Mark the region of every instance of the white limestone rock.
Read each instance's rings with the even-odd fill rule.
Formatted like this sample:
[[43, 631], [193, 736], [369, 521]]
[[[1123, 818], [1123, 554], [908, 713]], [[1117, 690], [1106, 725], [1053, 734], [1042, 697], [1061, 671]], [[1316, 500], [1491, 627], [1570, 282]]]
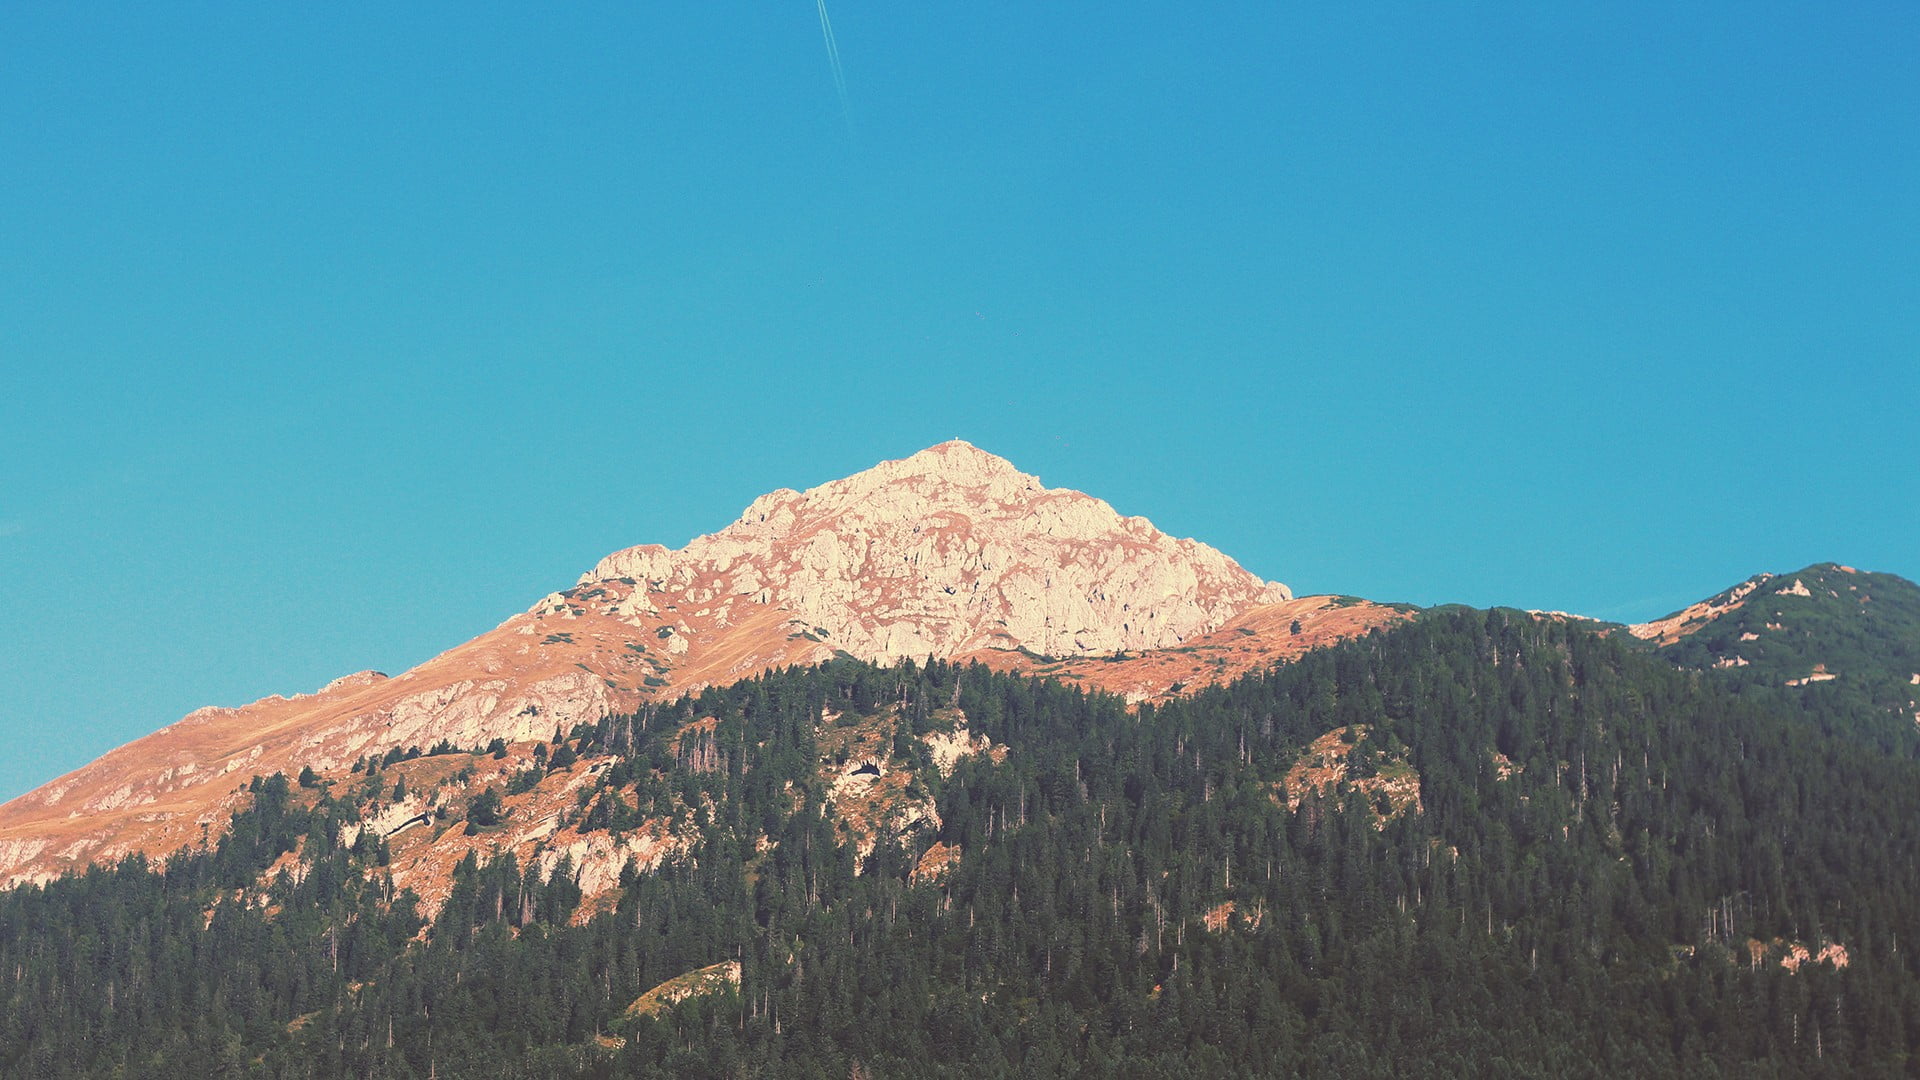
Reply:
[[950, 656], [981, 647], [1024, 648], [1053, 656], [1168, 647], [1214, 629], [1250, 606], [1291, 598], [1286, 586], [1263, 581], [1208, 545], [1164, 535], [1143, 517], [1124, 517], [1100, 499], [1064, 489], [1050, 489], [998, 457], [956, 440], [804, 492], [781, 489], [755, 499], [738, 521], [675, 552], [653, 543], [611, 554], [580, 579], [580, 585], [623, 578], [716, 608], [721, 625], [731, 621], [735, 604], [772, 603], [827, 631], [832, 644], [863, 658], [889, 662], [907, 657]]

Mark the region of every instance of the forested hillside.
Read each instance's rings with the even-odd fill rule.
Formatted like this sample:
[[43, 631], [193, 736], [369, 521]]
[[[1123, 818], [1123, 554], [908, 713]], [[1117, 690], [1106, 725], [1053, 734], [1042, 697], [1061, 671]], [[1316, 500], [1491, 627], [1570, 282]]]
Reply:
[[[682, 852], [589, 905], [564, 859], [549, 875], [510, 861], [468, 862], [431, 922], [385, 877], [386, 843], [360, 828], [352, 848], [336, 841], [365, 811], [350, 793], [268, 777], [219, 843], [173, 857], [162, 874], [138, 861], [0, 895], [0, 1071], [21, 1076], [495, 1077], [598, 1076], [988, 1077], [992, 1076], [1906, 1075], [1920, 1032], [1920, 765], [1859, 740], [1834, 738], [1803, 713], [1580, 627], [1509, 612], [1446, 609], [1196, 696], [1130, 711], [1121, 700], [971, 666], [832, 664], [771, 675], [574, 731], [539, 754], [544, 769], [591, 768], [575, 816], [592, 831], [666, 822], [691, 838]], [[961, 726], [990, 751], [940, 757], [933, 748]], [[468, 812], [468, 828], [495, 828], [496, 800]], [[887, 791], [890, 819], [848, 793]]]
[[1896, 753], [1920, 758], [1920, 587], [1894, 574], [1867, 572], [1826, 562], [1796, 572], [1756, 579], [1740, 601], [1692, 628], [1659, 651], [1676, 664], [1712, 672], [1735, 689], [1774, 698], [1792, 708], [1804, 709], [1827, 732], [1868, 740]]

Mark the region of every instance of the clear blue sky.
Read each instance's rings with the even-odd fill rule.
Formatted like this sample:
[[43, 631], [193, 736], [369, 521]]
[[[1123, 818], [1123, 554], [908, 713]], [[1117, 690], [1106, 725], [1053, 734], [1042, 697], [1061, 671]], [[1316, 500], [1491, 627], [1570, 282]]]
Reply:
[[830, 4], [848, 88], [843, 116], [813, 4], [526, 5], [10, 5], [0, 16], [0, 739], [0, 797], [10, 796], [199, 706], [307, 690], [357, 668], [398, 671], [496, 624], [618, 547], [711, 532], [765, 489], [813, 485], [956, 435], [1215, 547], [1299, 591], [1569, 609], [1625, 620], [1659, 615], [1754, 573], [1832, 559], [1920, 578], [1920, 9], [1912, 4], [1516, 5]]

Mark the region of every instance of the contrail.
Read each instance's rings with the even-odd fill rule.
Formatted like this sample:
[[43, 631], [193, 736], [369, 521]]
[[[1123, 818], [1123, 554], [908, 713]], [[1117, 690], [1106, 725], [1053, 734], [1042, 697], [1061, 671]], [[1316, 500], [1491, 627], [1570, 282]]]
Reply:
[[848, 97], [841, 60], [826, 5], [825, 0], [816, 0], [817, 9], [823, 37], [837, 94], [842, 108], [843, 119], [850, 134], [852, 129]]

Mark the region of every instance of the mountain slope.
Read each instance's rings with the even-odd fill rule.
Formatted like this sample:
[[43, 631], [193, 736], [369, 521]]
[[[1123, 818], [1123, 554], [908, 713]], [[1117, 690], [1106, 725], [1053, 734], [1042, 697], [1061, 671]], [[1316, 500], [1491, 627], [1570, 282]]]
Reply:
[[[1173, 538], [1084, 494], [1045, 487], [1004, 460], [952, 441], [803, 493], [780, 491], [757, 499], [737, 522], [676, 552], [651, 544], [610, 555], [579, 581], [482, 635], [391, 679], [369, 672], [339, 680], [314, 694], [268, 698], [243, 708], [206, 708], [0, 807], [0, 883], [47, 879], [65, 869], [134, 852], [161, 857], [222, 828], [251, 776], [310, 769], [332, 778], [359, 760], [410, 747], [480, 748], [495, 739], [523, 745], [684, 693], [844, 653], [871, 660], [964, 656], [1015, 669], [1039, 653], [1079, 659], [1111, 680], [1089, 679], [1140, 700], [1221, 679], [1398, 618], [1393, 610], [1363, 603], [1341, 606], [1336, 617], [1249, 573], [1206, 544]], [[1093, 658], [1122, 651], [1128, 659], [1112, 666]]]
[[[773, 674], [652, 710], [647, 727], [610, 719], [555, 745], [539, 785], [578, 784], [574, 824], [596, 837], [645, 831], [627, 812], [684, 820], [686, 850], [592, 904], [570, 866], [504, 858], [464, 863], [429, 919], [394, 881], [403, 841], [329, 843], [352, 803], [268, 780], [218, 849], [186, 856], [161, 876], [132, 864], [0, 897], [0, 1072], [150, 1075], [249, 1072], [274, 1077], [1014, 1076], [1901, 1075], [1920, 1048], [1920, 971], [1909, 943], [1920, 926], [1920, 765], [1815, 733], [1776, 700], [1738, 695], [1580, 624], [1452, 608], [1197, 695], [1129, 712], [1118, 699], [962, 664], [873, 666], [847, 661]], [[635, 1012], [651, 990], [719, 971], [711, 990]], [[937, 756], [963, 715], [977, 753]], [[522, 828], [518, 809], [490, 828]], [[900, 827], [871, 833], [878, 812]]]
[[1788, 574], [1763, 574], [1664, 619], [1630, 628], [1633, 634], [1657, 645], [1659, 653], [1680, 666], [1720, 672], [1728, 680], [1744, 686], [1781, 688], [1804, 698], [1811, 708], [1833, 718], [1830, 726], [1843, 726], [1867, 713], [1899, 716], [1909, 730], [1920, 721], [1920, 586], [1892, 574], [1868, 572], [1825, 562]]

